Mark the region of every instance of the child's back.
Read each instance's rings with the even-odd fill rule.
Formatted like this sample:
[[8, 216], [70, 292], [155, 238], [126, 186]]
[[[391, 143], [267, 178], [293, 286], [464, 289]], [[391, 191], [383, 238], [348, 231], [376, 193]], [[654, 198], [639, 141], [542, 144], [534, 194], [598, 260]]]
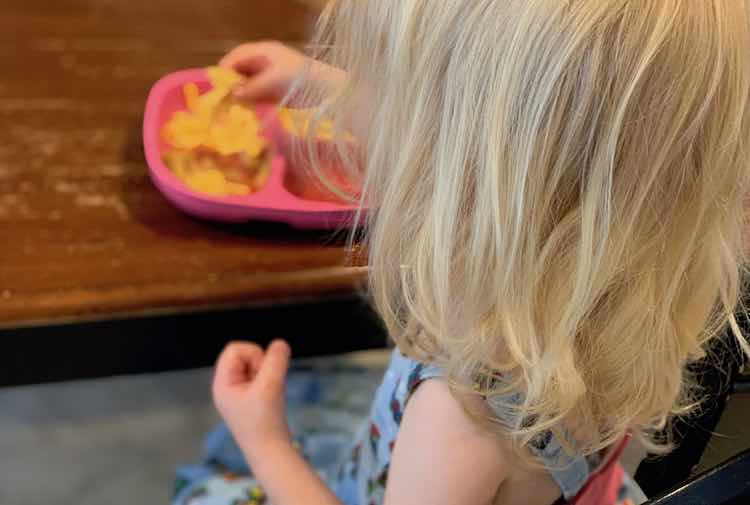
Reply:
[[[362, 166], [351, 175], [360, 178], [364, 202], [372, 208], [368, 230], [372, 296], [401, 354], [395, 358], [375, 406], [369, 442], [351, 458], [348, 503], [484, 503], [495, 497], [502, 503], [551, 503], [559, 495], [572, 499], [592, 477], [599, 456], [617, 446], [628, 433], [647, 436], [692, 402], [685, 364], [702, 355], [703, 344], [733, 320], [743, 258], [743, 199], [747, 192], [748, 98], [750, 91], [750, 19], [745, 0], [340, 0], [332, 5], [320, 26], [322, 58], [346, 72], [321, 111], [360, 139]], [[277, 505], [291, 504], [290, 491], [278, 489], [270, 469], [258, 473]], [[385, 440], [379, 423], [391, 427]]]

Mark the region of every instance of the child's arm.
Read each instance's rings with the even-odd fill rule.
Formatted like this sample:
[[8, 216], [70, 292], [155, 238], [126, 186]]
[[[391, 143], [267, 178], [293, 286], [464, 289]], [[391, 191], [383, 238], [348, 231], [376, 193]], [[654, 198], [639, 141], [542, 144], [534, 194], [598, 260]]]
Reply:
[[[275, 505], [343, 505], [326, 484], [290, 443], [283, 443], [276, 447], [270, 446], [261, 454], [250, 463], [254, 475], [261, 484], [271, 503]], [[250, 460], [250, 450], [242, 448], [245, 455]]]
[[430, 380], [420, 385], [407, 404], [390, 466], [385, 501], [385, 505], [402, 505], [420, 503], [434, 505], [491, 504], [501, 484], [509, 475], [509, 462], [497, 438], [480, 431], [466, 413], [445, 382], [440, 380]]
[[265, 352], [256, 345], [249, 343], [232, 343], [224, 350], [217, 363], [213, 386], [214, 401], [233, 434], [254, 473], [272, 503], [276, 505], [341, 505], [341, 503], [294, 447], [285, 416], [284, 385], [291, 351], [286, 343], [277, 340]]

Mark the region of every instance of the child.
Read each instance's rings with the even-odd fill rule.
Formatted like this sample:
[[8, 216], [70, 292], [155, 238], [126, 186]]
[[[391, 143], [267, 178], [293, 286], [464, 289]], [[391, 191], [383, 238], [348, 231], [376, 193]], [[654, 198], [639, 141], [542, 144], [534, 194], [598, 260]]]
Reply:
[[[305, 66], [310, 68], [304, 83], [292, 92], [293, 103], [320, 103], [320, 114], [357, 137], [363, 165], [349, 164], [367, 206], [371, 295], [397, 347], [373, 404], [370, 420], [341, 462], [338, 474], [323, 481], [294, 446], [285, 418], [283, 391], [290, 350], [282, 341], [264, 350], [248, 342], [229, 345], [217, 363], [213, 397], [255, 477], [273, 505], [525, 504], [582, 503], [609, 504], [642, 498], [611, 486], [626, 481], [612, 460], [630, 434], [649, 442], [651, 450], [668, 445], [651, 437], [675, 414], [686, 413], [699, 398], [691, 388], [685, 365], [703, 354], [704, 345], [729, 324], [739, 334], [732, 314], [737, 304], [743, 258], [743, 198], [748, 189], [750, 50], [748, 4], [743, 0], [340, 0], [327, 7], [319, 26], [317, 62], [276, 43], [247, 44], [232, 51], [221, 63], [249, 75], [237, 94], [249, 100], [284, 97]], [[229, 498], [207, 492], [193, 503], [232, 503]]]

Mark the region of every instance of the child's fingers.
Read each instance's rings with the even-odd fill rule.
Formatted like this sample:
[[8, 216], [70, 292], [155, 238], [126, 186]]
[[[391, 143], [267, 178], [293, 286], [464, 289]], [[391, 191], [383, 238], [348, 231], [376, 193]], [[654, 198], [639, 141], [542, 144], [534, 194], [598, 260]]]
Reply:
[[272, 342], [266, 351], [262, 365], [257, 375], [257, 382], [259, 387], [275, 392], [283, 389], [284, 384], [290, 362], [291, 352], [289, 345], [284, 340], [277, 340]]
[[214, 385], [233, 385], [245, 383], [252, 379], [261, 366], [264, 358], [264, 351], [258, 346], [248, 342], [235, 342], [227, 345], [217, 361], [214, 380]]
[[261, 49], [258, 43], [246, 43], [248, 44], [243, 44], [233, 49], [220, 59], [219, 66], [220, 66], [230, 69], [234, 69], [235, 67], [240, 61], [248, 59], [258, 55]]
[[273, 73], [267, 72], [256, 75], [248, 79], [234, 88], [233, 93], [236, 98], [250, 102], [277, 98], [276, 93], [278, 85], [278, 79]]
[[270, 69], [271, 61], [265, 54], [253, 53], [239, 49], [229, 53], [225, 58], [221, 60], [220, 65], [234, 70], [248, 78], [236, 86], [232, 92], [236, 98], [251, 102], [277, 98], [276, 93], [278, 85], [278, 76]]
[[260, 54], [240, 58], [233, 64], [232, 69], [241, 74], [250, 77], [254, 76], [261, 73], [269, 67], [271, 63], [271, 61], [266, 55]]

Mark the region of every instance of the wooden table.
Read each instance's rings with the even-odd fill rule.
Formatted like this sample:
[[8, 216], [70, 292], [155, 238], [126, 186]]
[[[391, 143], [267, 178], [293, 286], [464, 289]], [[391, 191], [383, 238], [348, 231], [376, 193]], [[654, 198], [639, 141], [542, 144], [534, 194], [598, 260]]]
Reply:
[[[149, 179], [141, 146], [142, 113], [149, 88], [160, 76], [178, 69], [211, 65], [228, 49], [245, 40], [275, 38], [295, 44], [303, 40], [313, 13], [303, 2], [288, 0], [157, 0], [4, 0], [0, 21], [0, 62], [4, 76], [0, 81], [0, 238], [0, 334], [7, 345], [25, 348], [8, 365], [0, 364], [0, 384], [144, 369], [137, 365], [118, 366], [119, 360], [87, 373], [72, 358], [64, 372], [38, 375], [26, 372], [26, 362], [46, 344], [45, 354], [106, 353], [114, 347], [112, 334], [127, 336], [131, 346], [137, 332], [149, 346], [173, 345], [177, 337], [215, 335], [206, 351], [213, 354], [229, 331], [239, 336], [270, 332], [272, 328], [294, 333], [299, 325], [319, 333], [324, 322], [329, 329], [342, 312], [351, 313], [355, 288], [364, 276], [364, 269], [346, 265], [346, 254], [341, 241], [320, 233], [301, 233], [276, 225], [220, 226], [191, 219], [174, 209], [156, 190]], [[145, 369], [195, 364], [190, 360], [173, 363], [166, 360]], [[246, 307], [255, 307], [251, 325], [243, 317]], [[292, 308], [308, 307], [303, 321]], [[257, 323], [261, 311], [268, 316], [264, 324]]]

